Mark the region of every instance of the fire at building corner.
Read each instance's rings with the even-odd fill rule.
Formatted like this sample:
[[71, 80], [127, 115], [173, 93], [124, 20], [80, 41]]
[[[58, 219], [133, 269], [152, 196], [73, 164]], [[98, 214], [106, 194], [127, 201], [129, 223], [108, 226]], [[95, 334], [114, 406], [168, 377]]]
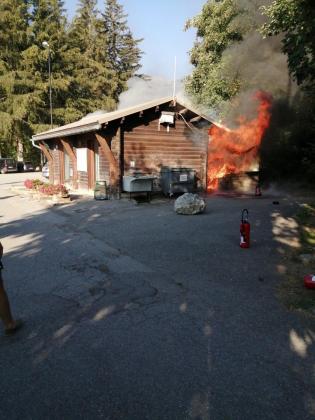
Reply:
[[209, 130], [209, 134], [207, 172], [207, 191], [212, 192], [217, 191], [223, 179], [232, 174], [240, 174], [252, 170], [253, 166], [258, 164], [258, 152], [260, 144], [264, 134], [270, 123], [272, 98], [267, 92], [257, 91], [254, 98], [257, 104], [256, 118], [249, 119], [244, 116], [240, 117], [238, 121], [238, 127], [232, 130], [214, 125]]

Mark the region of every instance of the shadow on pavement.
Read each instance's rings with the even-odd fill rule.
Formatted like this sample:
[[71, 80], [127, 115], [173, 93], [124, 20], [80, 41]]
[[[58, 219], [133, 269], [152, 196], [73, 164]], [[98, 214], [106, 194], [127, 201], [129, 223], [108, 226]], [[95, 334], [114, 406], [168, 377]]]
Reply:
[[[11, 340], [0, 338], [1, 364], [1, 395], [0, 418], [26, 418], [189, 419], [310, 419], [315, 417], [314, 376], [315, 330], [313, 321], [286, 310], [277, 300], [276, 289], [285, 270], [280, 256], [289, 248], [299, 246], [298, 235], [292, 216], [297, 204], [283, 199], [276, 208], [270, 198], [256, 200], [243, 198], [208, 197], [206, 214], [198, 216], [179, 216], [174, 213], [172, 201], [136, 207], [130, 203], [98, 203], [88, 200], [78, 206], [74, 202], [70, 206], [39, 210], [20, 219], [1, 223], [0, 236], [4, 241], [14, 238], [14, 244], [4, 258], [5, 267], [4, 278], [16, 313], [21, 314], [26, 321], [25, 330]], [[252, 244], [249, 250], [239, 249], [238, 240], [240, 213], [244, 206], [249, 208], [252, 227]], [[2, 197], [7, 206], [12, 205], [13, 197]]]

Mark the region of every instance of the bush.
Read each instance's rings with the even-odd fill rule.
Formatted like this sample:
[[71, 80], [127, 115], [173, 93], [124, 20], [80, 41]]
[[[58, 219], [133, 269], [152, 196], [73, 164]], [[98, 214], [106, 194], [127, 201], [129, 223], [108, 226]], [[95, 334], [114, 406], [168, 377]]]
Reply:
[[50, 196], [59, 194], [63, 195], [67, 195], [68, 193], [68, 191], [64, 185], [60, 184], [56, 185], [48, 184], [44, 184], [40, 186], [39, 186], [38, 190], [43, 194], [48, 195]]
[[24, 181], [24, 184], [25, 188], [29, 189], [33, 189], [33, 180], [28, 179]]
[[27, 189], [36, 190], [43, 194], [51, 196], [59, 194], [64, 195], [68, 195], [68, 191], [66, 187], [64, 185], [60, 184], [55, 185], [46, 183], [38, 179], [32, 180], [28, 179], [24, 181], [24, 185]]
[[38, 187], [44, 184], [44, 182], [38, 179], [35, 179], [33, 180], [28, 179], [24, 181], [24, 186], [28, 189], [34, 189], [34, 190], [38, 189]]

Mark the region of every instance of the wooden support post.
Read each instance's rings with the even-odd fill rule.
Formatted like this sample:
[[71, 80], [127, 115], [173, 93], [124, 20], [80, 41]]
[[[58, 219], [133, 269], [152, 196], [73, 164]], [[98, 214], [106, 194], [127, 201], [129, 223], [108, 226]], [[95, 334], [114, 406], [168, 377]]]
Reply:
[[51, 153], [48, 148], [47, 148], [43, 142], [39, 142], [39, 145], [48, 162], [49, 168], [49, 179], [51, 183], [54, 183], [54, 172], [53, 157]]
[[99, 133], [95, 133], [95, 136], [105, 156], [108, 160], [110, 165], [110, 182], [111, 186], [115, 189], [119, 189], [119, 180], [120, 174], [119, 169], [119, 165], [112, 152], [105, 138], [100, 135]]
[[72, 162], [73, 170], [73, 188], [76, 189], [78, 188], [78, 179], [77, 162], [77, 158], [72, 146], [68, 140], [66, 139], [60, 139], [62, 145], [65, 151], [69, 156]]

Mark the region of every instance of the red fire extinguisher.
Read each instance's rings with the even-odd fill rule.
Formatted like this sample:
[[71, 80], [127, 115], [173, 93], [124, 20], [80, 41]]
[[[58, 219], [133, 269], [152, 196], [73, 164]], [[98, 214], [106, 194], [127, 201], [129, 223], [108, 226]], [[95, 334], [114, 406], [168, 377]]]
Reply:
[[247, 209], [243, 209], [241, 218], [240, 231], [240, 247], [243, 248], [249, 248], [250, 246], [250, 224], [248, 220], [248, 217], [249, 213]]

